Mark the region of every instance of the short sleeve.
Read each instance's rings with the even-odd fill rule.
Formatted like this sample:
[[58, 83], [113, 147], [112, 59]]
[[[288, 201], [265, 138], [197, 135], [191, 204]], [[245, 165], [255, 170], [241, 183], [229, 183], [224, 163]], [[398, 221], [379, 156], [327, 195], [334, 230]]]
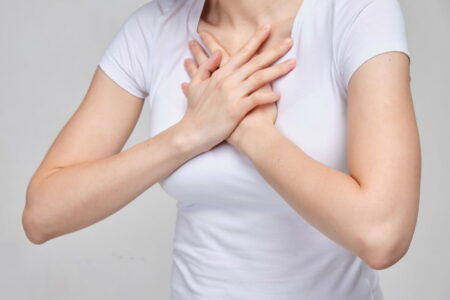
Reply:
[[371, 1], [360, 1], [366, 3], [362, 7], [358, 8], [357, 12], [348, 25], [340, 43], [337, 65], [343, 83], [347, 89], [350, 80], [355, 71], [365, 62], [371, 58], [385, 52], [399, 51], [404, 53], [410, 58], [403, 15], [398, 0], [373, 0]]
[[149, 94], [147, 85], [148, 81], [148, 76], [147, 63], [149, 55], [149, 50], [148, 41], [150, 33], [148, 28], [142, 23], [140, 15], [145, 7], [141, 7], [130, 15], [122, 24], [120, 28], [106, 49], [98, 64], [103, 71], [115, 82], [130, 93], [140, 98], [146, 98]]

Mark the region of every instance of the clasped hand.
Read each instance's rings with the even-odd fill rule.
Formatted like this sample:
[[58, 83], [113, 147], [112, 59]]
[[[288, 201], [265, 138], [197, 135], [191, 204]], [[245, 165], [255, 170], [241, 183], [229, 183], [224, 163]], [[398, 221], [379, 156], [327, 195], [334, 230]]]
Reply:
[[270, 34], [270, 26], [266, 27], [262, 26], [239, 50], [235, 55], [231, 56], [210, 33], [204, 31], [200, 33], [201, 39], [212, 54], [209, 58], [199, 43], [194, 40], [190, 41], [189, 47], [194, 56], [195, 61], [189, 58], [184, 61], [185, 67], [191, 79], [190, 83], [183, 82], [181, 88], [188, 101], [187, 109], [182, 121], [186, 126], [195, 131], [201, 152], [207, 152], [216, 145], [225, 140], [236, 147], [246, 130], [263, 122], [275, 123], [277, 113], [276, 102], [280, 99], [279, 95], [272, 90], [270, 82], [282, 76], [292, 70], [296, 63], [295, 59], [288, 59], [281, 63], [268, 67], [289, 50], [293, 43], [289, 37], [278, 46], [258, 54], [254, 54]]

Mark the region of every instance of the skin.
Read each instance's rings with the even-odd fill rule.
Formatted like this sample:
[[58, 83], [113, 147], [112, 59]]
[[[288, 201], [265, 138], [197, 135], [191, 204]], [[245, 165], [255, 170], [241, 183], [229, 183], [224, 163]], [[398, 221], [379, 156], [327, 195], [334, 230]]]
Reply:
[[[274, 124], [274, 114], [252, 113], [250, 119], [245, 118], [236, 129], [237, 137], [230, 142], [243, 154], [249, 157], [261, 175], [287, 202], [297, 212], [315, 227], [331, 239], [358, 255], [372, 268], [380, 270], [390, 267], [405, 255], [410, 245], [417, 220], [420, 192], [421, 162], [421, 150], [410, 87], [409, 58], [401, 52], [387, 52], [374, 57], [362, 65], [351, 78], [348, 89], [348, 138], [347, 151], [350, 175], [316, 161], [278, 131]], [[207, 59], [207, 55], [198, 44], [192, 48], [195, 61], [187, 60], [186, 67], [191, 76], [195, 76], [198, 64]], [[206, 31], [201, 35], [204, 45], [211, 51], [228, 52], [213, 34]], [[270, 108], [276, 108], [275, 102]]]
[[[271, 0], [225, 1], [211, 1], [210, 10], [205, 19], [216, 21], [210, 23], [209, 32], [219, 33], [215, 44], [232, 45], [207, 59], [199, 57], [197, 64], [186, 62], [187, 69], [193, 71], [191, 82], [182, 84], [189, 105], [183, 120], [155, 136], [120, 152], [133, 129], [142, 110], [143, 102], [118, 86], [98, 67], [87, 93], [80, 106], [59, 134], [30, 181], [22, 220], [26, 235], [34, 244], [41, 244], [53, 238], [89, 226], [116, 212], [189, 159], [209, 149], [220, 140], [226, 140], [250, 158], [260, 173], [300, 215], [329, 237], [358, 255], [375, 269], [388, 268], [406, 253], [412, 239], [418, 212], [420, 177], [420, 146], [409, 83], [409, 62], [405, 54], [392, 52], [376, 56], [357, 69], [350, 82], [348, 92], [348, 157], [350, 176], [315, 161], [277, 131], [274, 125], [277, 98], [271, 91], [269, 82], [290, 71], [289, 67], [265, 68], [267, 72], [251, 85], [245, 83], [247, 90], [242, 89], [242, 79], [229, 74], [242, 74], [241, 69], [263, 70], [271, 61], [267, 55], [265, 62], [255, 60], [258, 45], [267, 50], [280, 43], [281, 37], [288, 35], [287, 25], [274, 16], [289, 15], [289, 11], [279, 12], [283, 5], [268, 10]], [[269, 20], [273, 22], [275, 40], [259, 34], [236, 51], [240, 41], [230, 42], [233, 25], [238, 23], [243, 36], [247, 36]], [[220, 123], [210, 117], [219, 111]], [[227, 66], [231, 61], [227, 53], [232, 53], [235, 63]], [[222, 34], [214, 29], [222, 28], [228, 35]], [[253, 11], [261, 6], [267, 9]], [[204, 131], [205, 126], [214, 130]]]
[[359, 256], [371, 267], [378, 270], [385, 269], [393, 265], [405, 255], [411, 243], [417, 219], [420, 194], [421, 160], [419, 136], [415, 118], [409, 84], [409, 59], [403, 54], [396, 51], [380, 55], [368, 61], [353, 75], [348, 91], [348, 132], [347, 153], [349, 168], [349, 174], [344, 173], [316, 161], [285, 137], [269, 122], [257, 124], [246, 130], [236, 147], [251, 159], [258, 170], [270, 185], [300, 214], [315, 227], [330, 238]]
[[[30, 181], [26, 193], [26, 202], [22, 218], [23, 227], [29, 240], [36, 244], [41, 244], [51, 239], [89, 226], [115, 213], [161, 179], [166, 177], [185, 162], [228, 138], [244, 116], [256, 106], [277, 101], [280, 96], [272, 92], [260, 92], [259, 88], [292, 70], [294, 66], [283, 62], [265, 68], [287, 52], [291, 44], [277, 47], [275, 51], [269, 51], [254, 61], [256, 51], [268, 36], [270, 30], [259, 29], [230, 60], [230, 64], [215, 72], [220, 65], [221, 57], [219, 53], [199, 68], [198, 77], [192, 79], [186, 113], [182, 120], [153, 137], [120, 152], [138, 120], [143, 104], [143, 99], [133, 96], [110, 79], [101, 69], [97, 68], [87, 93], [79, 107], [58, 135]], [[210, 76], [213, 70], [215, 75]]]

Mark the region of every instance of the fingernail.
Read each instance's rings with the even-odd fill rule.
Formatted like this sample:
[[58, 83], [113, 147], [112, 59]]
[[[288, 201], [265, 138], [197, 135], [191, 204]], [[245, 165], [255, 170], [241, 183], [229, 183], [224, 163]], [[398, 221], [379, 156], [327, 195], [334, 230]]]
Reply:
[[284, 38], [284, 44], [289, 45], [292, 41], [293, 40], [289, 37], [288, 36], [285, 40]]
[[287, 65], [290, 66], [294, 66], [296, 64], [296, 60], [294, 59], [290, 59], [286, 61]]
[[266, 23], [263, 27], [262, 29], [265, 31], [269, 29], [271, 25], [269, 24], [271, 23]]

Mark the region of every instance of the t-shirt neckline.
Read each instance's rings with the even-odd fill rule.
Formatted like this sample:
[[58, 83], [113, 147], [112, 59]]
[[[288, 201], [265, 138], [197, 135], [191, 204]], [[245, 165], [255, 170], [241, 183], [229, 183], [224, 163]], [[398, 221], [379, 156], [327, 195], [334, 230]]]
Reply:
[[[192, 0], [195, 2], [194, 13], [190, 18], [189, 23], [189, 30], [191, 34], [195, 39], [201, 43], [201, 39], [197, 30], [203, 9], [205, 5], [206, 0]], [[296, 46], [296, 42], [295, 44], [297, 34], [299, 31], [304, 18], [305, 12], [310, 2], [314, 0], [303, 0], [303, 1], [298, 10], [296, 14], [292, 25], [290, 37], [294, 42], [291, 48], [288, 53]]]

